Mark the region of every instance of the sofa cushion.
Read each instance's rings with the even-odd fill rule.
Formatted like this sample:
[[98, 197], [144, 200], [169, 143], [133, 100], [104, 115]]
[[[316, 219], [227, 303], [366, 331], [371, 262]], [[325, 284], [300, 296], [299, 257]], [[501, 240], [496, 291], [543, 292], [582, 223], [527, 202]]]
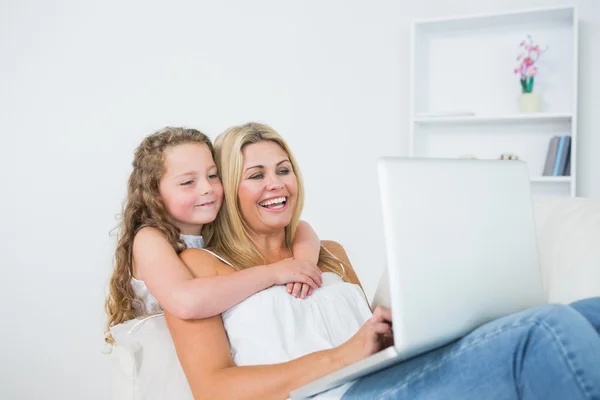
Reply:
[[600, 199], [564, 197], [566, 198], [534, 198], [534, 206], [542, 271], [544, 278], [544, 285], [549, 302], [567, 303], [588, 297], [600, 296]]

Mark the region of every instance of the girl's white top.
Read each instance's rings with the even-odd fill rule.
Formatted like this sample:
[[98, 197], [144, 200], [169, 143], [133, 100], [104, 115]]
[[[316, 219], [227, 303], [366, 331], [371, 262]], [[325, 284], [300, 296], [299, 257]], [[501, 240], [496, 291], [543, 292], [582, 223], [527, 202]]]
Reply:
[[[335, 273], [323, 272], [323, 286], [314, 290], [313, 294], [305, 299], [295, 298], [286, 292], [285, 286], [274, 286], [254, 294], [222, 314], [223, 323], [228, 336], [234, 363], [239, 366], [283, 363], [314, 352], [333, 348], [342, 344], [355, 334], [359, 329], [372, 315], [362, 289], [357, 285], [345, 282]], [[339, 399], [352, 384], [348, 383], [314, 397], [320, 399]]]
[[[143, 280], [139, 280], [132, 277], [131, 283], [133, 291], [135, 295], [135, 299], [133, 303], [133, 307], [138, 317], [142, 316], [151, 315], [162, 313], [162, 310], [157, 300], [149, 291]], [[180, 236], [187, 246], [189, 248], [203, 248], [205, 245], [203, 237], [195, 235], [182, 235]]]

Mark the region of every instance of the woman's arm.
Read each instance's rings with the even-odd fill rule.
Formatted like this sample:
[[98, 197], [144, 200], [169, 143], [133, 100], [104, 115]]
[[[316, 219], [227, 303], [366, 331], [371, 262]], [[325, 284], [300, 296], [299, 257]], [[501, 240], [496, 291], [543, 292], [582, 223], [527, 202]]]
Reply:
[[269, 266], [258, 266], [227, 275], [204, 277], [195, 279], [170, 244], [159, 230], [151, 227], [145, 227], [136, 234], [133, 245], [133, 258], [135, 262], [135, 273], [137, 278], [143, 280], [152, 294], [164, 310], [179, 318], [187, 319], [212, 317], [221, 313], [255, 293], [276, 284], [282, 284], [292, 281], [299, 281], [315, 287], [320, 280], [319, 271], [300, 265], [289, 265], [282, 262], [277, 267]]
[[[177, 318], [165, 311], [165, 318], [176, 348], [177, 354], [195, 399], [278, 399], [287, 398], [292, 390], [342, 368], [382, 349], [382, 336], [390, 335], [391, 310], [377, 308], [373, 315], [354, 336], [337, 348], [312, 353], [291, 361], [273, 365], [235, 366], [232, 358], [228, 340], [221, 317], [219, 316], [202, 320], [188, 321]], [[208, 253], [194, 249], [184, 251], [181, 255], [183, 262], [187, 265], [194, 276], [210, 277], [222, 273], [230, 273], [229, 269]], [[341, 254], [334, 252], [337, 257]]]
[[327, 374], [342, 368], [345, 364], [343, 358], [337, 355], [337, 349], [321, 351], [282, 364], [236, 367], [233, 362], [226, 333], [220, 316], [201, 320], [181, 320], [165, 312], [165, 318], [176, 348], [179, 359], [195, 399], [233, 399], [237, 400], [252, 399], [286, 399], [292, 390]]
[[[238, 367], [233, 364], [228, 339], [220, 316], [199, 320], [186, 321], [165, 312], [166, 321], [173, 339], [179, 359], [191, 388], [195, 399], [279, 399], [286, 398], [290, 391], [327, 374], [342, 368], [348, 360], [344, 358], [338, 349], [326, 350], [310, 354], [292, 361], [275, 365], [250, 366]], [[226, 267], [210, 254], [199, 250], [186, 250], [180, 256], [195, 277], [214, 277]]]

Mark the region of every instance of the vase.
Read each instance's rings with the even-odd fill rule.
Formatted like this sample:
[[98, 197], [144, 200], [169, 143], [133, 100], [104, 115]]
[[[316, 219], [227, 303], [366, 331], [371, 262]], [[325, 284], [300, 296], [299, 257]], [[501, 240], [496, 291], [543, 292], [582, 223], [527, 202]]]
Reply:
[[541, 98], [538, 94], [528, 93], [523, 93], [518, 97], [519, 109], [522, 112], [539, 112], [541, 104]]

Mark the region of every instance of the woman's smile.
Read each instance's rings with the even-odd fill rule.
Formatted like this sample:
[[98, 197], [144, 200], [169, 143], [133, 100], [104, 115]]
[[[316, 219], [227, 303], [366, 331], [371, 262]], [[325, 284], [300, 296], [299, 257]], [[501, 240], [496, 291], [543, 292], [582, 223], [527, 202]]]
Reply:
[[261, 207], [269, 211], [276, 212], [280, 212], [286, 210], [288, 205], [288, 196], [280, 196], [278, 197], [271, 197], [264, 200], [258, 203]]

